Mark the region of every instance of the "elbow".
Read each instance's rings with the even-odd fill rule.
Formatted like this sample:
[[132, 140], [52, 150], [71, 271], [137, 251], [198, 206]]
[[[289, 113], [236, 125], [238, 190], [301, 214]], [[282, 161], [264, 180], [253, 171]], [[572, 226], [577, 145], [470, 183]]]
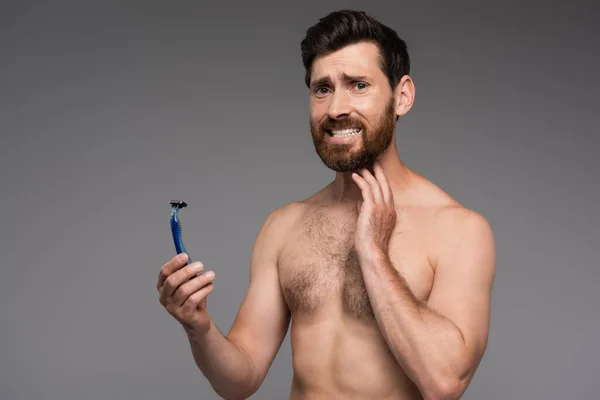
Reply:
[[429, 400], [457, 400], [461, 398], [465, 392], [473, 375], [473, 369], [465, 367], [460, 369], [460, 371], [456, 369], [442, 371], [438, 370], [434, 373], [430, 374], [421, 387], [421, 389], [424, 399]]
[[241, 390], [238, 388], [230, 388], [223, 390], [218, 390], [213, 387], [213, 389], [217, 395], [226, 400], [242, 400], [246, 399], [255, 394], [258, 389], [259, 388], [249, 387], [245, 390]]
[[464, 393], [466, 389], [466, 385], [460, 381], [452, 380], [448, 380], [438, 383], [433, 389], [431, 393], [425, 398], [433, 400], [459, 400]]
[[217, 387], [211, 383], [213, 390], [222, 398], [226, 400], [243, 400], [249, 398], [257, 392], [261, 385], [263, 379], [258, 379], [253, 373], [252, 379], [242, 379], [235, 381], [231, 381], [222, 386]]
[[465, 380], [457, 378], [449, 378], [440, 378], [433, 381], [431, 383], [426, 389], [422, 391], [424, 399], [429, 400], [459, 400], [463, 395], [468, 385], [468, 380]]
[[451, 366], [447, 366], [443, 368], [430, 369], [428, 374], [421, 387], [423, 396], [427, 400], [458, 400], [463, 396], [474, 374], [476, 367], [471, 364], [468, 359], [462, 358], [459, 362], [455, 363]]

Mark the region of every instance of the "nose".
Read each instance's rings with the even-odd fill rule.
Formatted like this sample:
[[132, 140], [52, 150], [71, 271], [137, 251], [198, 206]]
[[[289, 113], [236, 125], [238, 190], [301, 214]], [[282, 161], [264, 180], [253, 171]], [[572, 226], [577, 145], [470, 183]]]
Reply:
[[334, 120], [346, 117], [350, 114], [351, 110], [350, 102], [349, 102], [347, 94], [343, 91], [335, 91], [331, 97], [327, 112], [329, 117]]

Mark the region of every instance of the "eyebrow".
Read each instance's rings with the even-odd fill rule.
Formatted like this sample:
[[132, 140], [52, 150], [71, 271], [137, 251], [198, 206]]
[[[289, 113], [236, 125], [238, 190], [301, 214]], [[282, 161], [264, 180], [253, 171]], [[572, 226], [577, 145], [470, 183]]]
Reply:
[[[338, 77], [342, 80], [349, 83], [361, 81], [366, 81], [369, 79], [365, 76], [355, 75], [349, 75], [345, 73], [341, 73]], [[326, 85], [332, 85], [332, 82], [329, 76], [325, 76], [314, 81], [310, 84], [311, 89], [319, 86]]]

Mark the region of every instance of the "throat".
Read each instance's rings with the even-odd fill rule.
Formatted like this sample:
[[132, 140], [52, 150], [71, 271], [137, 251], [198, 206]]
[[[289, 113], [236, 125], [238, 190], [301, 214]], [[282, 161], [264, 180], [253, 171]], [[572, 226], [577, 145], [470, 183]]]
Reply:
[[348, 206], [348, 211], [352, 212], [351, 216], [358, 216], [358, 211], [357, 206], [359, 201], [362, 200], [362, 193], [360, 189], [356, 184], [352, 178], [352, 172], [337, 172], [335, 179], [330, 185], [330, 200], [332, 205], [343, 205]]

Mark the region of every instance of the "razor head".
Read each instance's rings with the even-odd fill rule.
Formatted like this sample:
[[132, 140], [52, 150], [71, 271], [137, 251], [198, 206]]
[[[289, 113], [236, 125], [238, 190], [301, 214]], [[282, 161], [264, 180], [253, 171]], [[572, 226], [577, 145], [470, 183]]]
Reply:
[[171, 200], [170, 203], [171, 207], [175, 208], [176, 207], [179, 209], [186, 207], [187, 207], [187, 205], [184, 201], [180, 200]]

